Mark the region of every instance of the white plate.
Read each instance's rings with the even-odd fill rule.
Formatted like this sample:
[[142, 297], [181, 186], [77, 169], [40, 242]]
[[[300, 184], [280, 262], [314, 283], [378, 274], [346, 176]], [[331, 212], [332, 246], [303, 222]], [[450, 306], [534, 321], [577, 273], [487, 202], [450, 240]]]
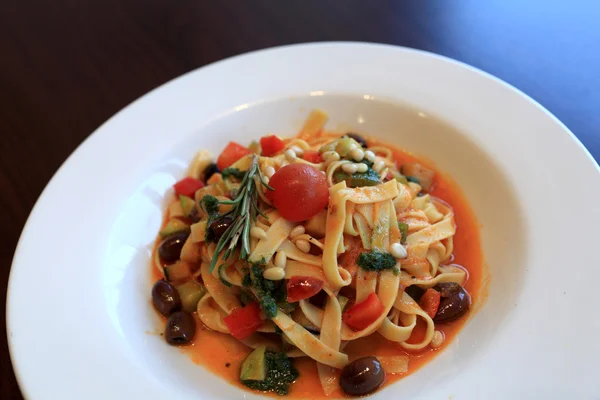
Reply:
[[142, 97], [105, 123], [72, 154], [47, 186], [33, 210], [20, 239], [11, 271], [7, 310], [8, 335], [13, 363], [22, 391], [29, 399], [186, 399], [255, 397], [210, 374], [152, 333], [161, 325], [149, 302], [151, 284], [148, 271], [151, 244], [159, 226], [169, 186], [182, 176], [195, 150], [206, 147], [216, 153], [230, 139], [245, 142], [269, 132], [294, 135], [309, 110], [318, 106], [330, 114], [329, 128], [349, 128], [386, 139], [432, 159], [461, 185], [482, 225], [482, 244], [492, 277], [489, 299], [446, 351], [417, 372], [372, 397], [406, 399], [599, 398], [600, 330], [598, 285], [600, 260], [597, 241], [600, 218], [600, 176], [598, 166], [567, 128], [528, 97], [495, 78], [455, 61], [419, 51], [380, 45], [345, 43], [289, 46], [242, 55], [189, 73]]

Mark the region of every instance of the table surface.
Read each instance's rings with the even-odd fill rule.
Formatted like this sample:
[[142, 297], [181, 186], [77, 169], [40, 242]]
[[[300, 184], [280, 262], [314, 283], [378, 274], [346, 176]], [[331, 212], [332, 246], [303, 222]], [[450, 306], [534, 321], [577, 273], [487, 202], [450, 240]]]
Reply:
[[[31, 209], [44, 187], [61, 164], [80, 143], [108, 118], [141, 95], [179, 75], [212, 62], [252, 50], [292, 43], [338, 40], [379, 42], [418, 48], [458, 59], [499, 77], [537, 100], [571, 129], [596, 159], [600, 159], [600, 23], [600, 1], [507, 0], [407, 1], [280, 1], [114, 0], [92, 1], [60, 0], [8, 0], [0, 6], [0, 203], [4, 212], [0, 213], [1, 252], [0, 288], [6, 290], [12, 257], [22, 228]], [[0, 399], [21, 399], [10, 361], [6, 337], [0, 341]], [[4, 322], [5, 309], [2, 305], [0, 319]]]

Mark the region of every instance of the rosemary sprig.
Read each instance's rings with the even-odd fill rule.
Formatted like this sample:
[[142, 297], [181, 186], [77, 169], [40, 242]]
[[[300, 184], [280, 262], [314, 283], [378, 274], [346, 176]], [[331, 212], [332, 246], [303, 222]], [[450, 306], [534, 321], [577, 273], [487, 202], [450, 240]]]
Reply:
[[259, 197], [256, 176], [260, 183], [268, 189], [273, 190], [264, 180], [258, 164], [259, 156], [254, 154], [250, 165], [243, 178], [239, 187], [237, 197], [232, 200], [219, 200], [219, 204], [232, 205], [232, 209], [224, 215], [230, 215], [233, 221], [218, 241], [215, 251], [211, 261], [210, 270], [212, 272], [216, 265], [220, 254], [224, 251], [222, 258], [223, 262], [234, 254], [241, 238], [241, 246], [240, 259], [247, 260], [250, 254], [250, 237], [251, 221], [256, 221], [258, 214], [267, 218], [260, 210], [258, 204]]

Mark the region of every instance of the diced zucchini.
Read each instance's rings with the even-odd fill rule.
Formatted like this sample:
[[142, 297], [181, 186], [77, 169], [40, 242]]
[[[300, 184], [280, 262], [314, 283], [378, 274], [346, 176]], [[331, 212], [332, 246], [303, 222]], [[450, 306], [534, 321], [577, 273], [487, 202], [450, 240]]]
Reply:
[[190, 279], [190, 280], [183, 284], [176, 287], [179, 293], [181, 300], [183, 309], [191, 313], [196, 311], [197, 305], [200, 300], [207, 292], [206, 288], [202, 284], [198, 282], [194, 279]]
[[244, 381], [247, 380], [264, 381], [266, 377], [267, 371], [267, 366], [265, 354], [266, 350], [266, 346], [263, 345], [258, 347], [246, 358], [242, 364], [240, 371], [240, 380]]
[[183, 216], [187, 217], [191, 217], [194, 212], [196, 211], [194, 199], [191, 198], [180, 194], [179, 198], [183, 215]]
[[340, 170], [334, 173], [333, 178], [336, 183], [343, 181], [345, 181], [347, 186], [353, 188], [358, 187], [369, 186], [373, 186], [377, 185], [381, 182], [378, 175], [374, 170], [369, 168], [366, 173], [355, 173], [350, 175]]
[[292, 312], [296, 309], [296, 305], [292, 303], [289, 303], [285, 301], [277, 303], [277, 307], [283, 311], [284, 313], [288, 314]]
[[[408, 180], [417, 183], [421, 185], [424, 190], [428, 191], [432, 188], [435, 172], [427, 168], [418, 163], [414, 162], [412, 163], [407, 163], [402, 166], [402, 174], [406, 176]], [[414, 178], [418, 181], [411, 180], [411, 178]]]
[[162, 238], [164, 238], [180, 232], [184, 232], [190, 229], [189, 225], [183, 221], [177, 218], [171, 218], [164, 227], [160, 230], [159, 235]]
[[306, 232], [312, 236], [318, 239], [324, 238], [326, 233], [325, 231], [327, 215], [327, 210], [320, 210], [316, 215], [312, 217], [306, 222], [305, 227]]
[[172, 264], [168, 265], [164, 267], [164, 273], [167, 280], [172, 282], [174, 281], [178, 281], [186, 279], [190, 277], [192, 272], [191, 271], [191, 267], [189, 263], [180, 260]]
[[229, 287], [233, 286], [232, 285], [227, 278], [228, 278], [226, 275], [226, 269], [227, 269], [226, 265], [221, 265], [218, 269], [218, 273], [220, 281], [226, 286]]
[[343, 312], [345, 308], [349, 301], [349, 298], [343, 296], [339, 296], [338, 299], [338, 303], [339, 301], [341, 311]]
[[344, 137], [338, 140], [336, 145], [335, 150], [342, 158], [348, 156], [353, 144], [358, 148], [359, 148], [363, 147], [358, 142], [353, 139], [349, 137]]
[[190, 239], [192, 243], [198, 243], [206, 241], [205, 240], [208, 220], [204, 220], [197, 223], [191, 225], [190, 230], [191, 228]]
[[171, 203], [168, 209], [168, 214], [169, 218], [183, 217], [184, 216], [182, 208], [180, 202], [177, 201], [173, 201], [175, 202]]

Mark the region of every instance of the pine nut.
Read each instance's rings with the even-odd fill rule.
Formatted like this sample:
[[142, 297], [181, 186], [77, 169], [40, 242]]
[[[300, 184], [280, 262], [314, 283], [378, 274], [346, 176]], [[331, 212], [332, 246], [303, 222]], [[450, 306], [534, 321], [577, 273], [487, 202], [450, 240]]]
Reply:
[[374, 162], [376, 157], [374, 153], [372, 151], [368, 150], [364, 152], [364, 155], [367, 160], [371, 162]]
[[275, 174], [275, 170], [274, 167], [270, 166], [266, 166], [263, 172], [263, 175], [268, 178], [270, 178]]
[[297, 156], [301, 156], [304, 152], [304, 150], [299, 147], [295, 145], [294, 145], [289, 148], [289, 149], [293, 151]]
[[296, 160], [297, 156], [295, 152], [293, 150], [289, 149], [287, 150], [286, 150], [284, 154], [285, 154], [286, 159], [290, 162], [292, 162]]
[[350, 154], [351, 158], [358, 162], [363, 160], [365, 156], [363, 150], [357, 148], [352, 150], [351, 150], [349, 154]]
[[281, 280], [285, 277], [285, 273], [283, 268], [278, 267], [274, 267], [272, 268], [266, 269], [263, 273], [263, 277], [268, 280], [276, 281]]
[[403, 259], [407, 257], [407, 252], [405, 248], [399, 243], [393, 243], [390, 247], [390, 254], [394, 257], [398, 259]]
[[367, 165], [363, 163], [359, 163], [358, 165], [357, 163], [357, 172], [362, 173], [363, 173], [367, 172], [368, 168], [368, 166]]
[[311, 247], [309, 242], [305, 240], [301, 239], [295, 241], [295, 244], [298, 249], [305, 253], [307, 253], [310, 251], [310, 247]]
[[445, 340], [444, 336], [441, 331], [435, 329], [432, 339], [430, 343], [432, 348], [436, 349], [440, 347], [441, 347]]
[[274, 258], [274, 263], [275, 267], [284, 268], [286, 264], [287, 261], [287, 257], [284, 250], [279, 250]]
[[352, 163], [346, 163], [348, 164], [343, 164], [341, 168], [342, 168], [343, 171], [349, 174], [353, 174], [357, 172], [358, 168], [358, 167], [356, 164]]
[[293, 239], [296, 237], [305, 233], [305, 229], [303, 225], [299, 225], [292, 229], [292, 230], [290, 234], [290, 238]]
[[267, 239], [267, 235], [265, 231], [261, 228], [256, 226], [254, 227], [252, 227], [250, 231], [250, 235], [255, 238], [260, 240], [263, 239]]
[[381, 160], [379, 160], [374, 163], [373, 168], [376, 172], [378, 172], [382, 171], [385, 166], [385, 162]]

